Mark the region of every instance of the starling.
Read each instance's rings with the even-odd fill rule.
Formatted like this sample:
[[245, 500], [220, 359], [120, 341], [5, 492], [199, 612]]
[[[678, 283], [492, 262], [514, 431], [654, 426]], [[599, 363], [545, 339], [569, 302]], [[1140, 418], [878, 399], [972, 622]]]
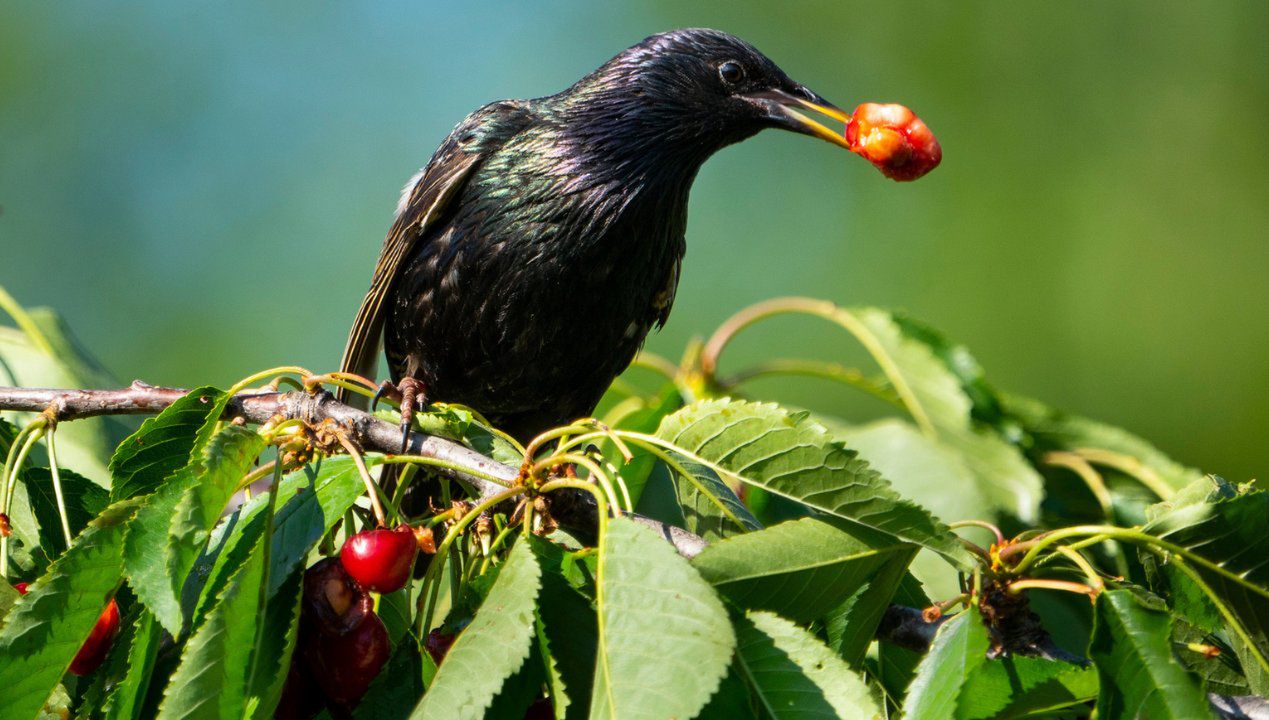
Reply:
[[342, 370], [373, 378], [381, 337], [392, 379], [403, 400], [403, 416], [422, 398], [466, 404], [521, 441], [590, 413], [612, 380], [628, 366], [652, 327], [664, 325], [672, 306], [684, 252], [689, 190], [702, 163], [718, 150], [772, 126], [814, 136], [848, 148], [842, 136], [800, 112], [808, 109], [845, 122], [850, 116], [791, 78], [750, 44], [714, 29], [685, 29], [654, 35], [623, 51], [561, 93], [536, 99], [498, 101], [482, 107], [457, 125], [423, 169], [407, 183], [344, 352]]

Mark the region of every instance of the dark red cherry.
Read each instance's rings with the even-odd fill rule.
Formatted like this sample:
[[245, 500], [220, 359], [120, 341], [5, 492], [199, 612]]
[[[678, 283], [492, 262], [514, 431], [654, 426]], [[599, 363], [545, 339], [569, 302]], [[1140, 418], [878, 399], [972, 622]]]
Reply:
[[[310, 720], [322, 710], [324, 702], [322, 693], [298, 662], [298, 658], [293, 658], [281, 696], [273, 716], [275, 720]], [[302, 652], [301, 648], [296, 649], [297, 654]]]
[[524, 716], [524, 720], [553, 720], [555, 716], [553, 705], [550, 699], [546, 698], [537, 698], [527, 709]]
[[453, 634], [444, 632], [439, 629], [434, 629], [428, 635], [425, 641], [425, 648], [435, 663], [439, 666], [457, 637]]
[[85, 676], [96, 670], [104, 661], [119, 630], [120, 614], [116, 602], [112, 599], [99, 617], [95, 625], [70, 664], [70, 672], [79, 676]]
[[363, 617], [359, 624], [343, 634], [315, 634], [304, 649], [305, 666], [316, 684], [335, 707], [350, 714], [389, 658], [391, 649], [386, 629], [377, 615], [372, 613]]
[[373, 600], [346, 571], [338, 558], [325, 558], [306, 570], [303, 578], [302, 613], [308, 625], [321, 634], [342, 634], [359, 625], [363, 619], [373, 611]]
[[347, 572], [364, 588], [381, 593], [389, 593], [401, 589], [409, 579], [411, 569], [418, 551], [418, 544], [412, 529], [407, 525], [403, 524], [395, 529], [380, 528], [373, 530], [365, 530], [349, 538], [341, 548], [340, 559]]
[[21, 595], [27, 594], [29, 586], [29, 583], [25, 582], [18, 582], [13, 585], [13, 588]]

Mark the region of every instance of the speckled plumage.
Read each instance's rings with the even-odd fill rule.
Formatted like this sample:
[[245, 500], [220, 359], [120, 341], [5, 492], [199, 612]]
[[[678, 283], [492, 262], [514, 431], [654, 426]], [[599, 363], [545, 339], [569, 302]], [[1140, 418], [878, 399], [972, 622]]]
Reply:
[[[563, 92], [542, 99], [497, 101], [473, 113], [455, 128], [406, 191], [345, 354], [344, 369], [365, 373], [373, 367], [380, 327], [393, 380], [408, 376], [422, 381], [430, 399], [468, 404], [520, 439], [591, 412], [611, 380], [627, 366], [651, 329], [665, 322], [673, 300], [683, 254], [689, 190], [700, 165], [718, 149], [783, 122], [742, 94], [773, 88], [818, 100], [747, 43], [715, 30], [684, 30], [652, 36], [622, 53]], [[735, 85], [719, 79], [721, 63], [744, 64], [745, 81]]]

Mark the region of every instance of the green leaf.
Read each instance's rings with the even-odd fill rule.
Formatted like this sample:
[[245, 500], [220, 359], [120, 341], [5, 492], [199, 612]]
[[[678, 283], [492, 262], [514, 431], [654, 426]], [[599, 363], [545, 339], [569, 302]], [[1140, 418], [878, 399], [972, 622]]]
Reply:
[[[518, 466], [523, 460], [523, 453], [476, 418], [471, 411], [460, 406], [438, 404], [429, 407], [426, 412], [415, 414], [414, 422], [423, 432], [453, 440], [501, 463]], [[387, 419], [395, 425], [399, 423], [400, 415], [391, 411], [381, 411], [378, 415]]]
[[750, 612], [736, 621], [738, 663], [755, 696], [771, 718], [817, 718], [849, 720], [882, 718], [882, 714], [873, 699], [865, 682], [826, 646], [808, 632], [785, 619], [768, 612]]
[[[1185, 590], [1187, 584], [1179, 575], [1208, 588], [1216, 597], [1208, 598], [1233, 616], [1250, 642], [1249, 650], [1262, 671], [1269, 671], [1269, 534], [1265, 534], [1265, 522], [1269, 515], [1269, 492], [1249, 490], [1230, 497], [1216, 491], [1212, 501], [1183, 505], [1163, 514], [1145, 527], [1144, 531], [1172, 544], [1182, 547], [1216, 565], [1219, 569], [1210, 568], [1175, 555], [1158, 562], [1180, 590], [1174, 597], [1193, 593]], [[1178, 605], [1183, 610], [1201, 604], [1193, 600]], [[1187, 611], [1187, 615], [1193, 622], [1201, 613]]]
[[893, 536], [851, 526], [839, 525], [812, 518], [804, 518], [714, 543], [692, 560], [692, 565], [719, 593], [744, 609], [769, 610], [800, 623], [808, 623], [821, 617], [859, 589], [884, 566], [897, 562], [905, 567], [916, 552], [916, 546], [896, 540]]
[[180, 605], [183, 587], [213, 528], [247, 472], [265, 445], [263, 437], [249, 428], [228, 424], [207, 445], [200, 458], [173, 476], [151, 497], [130, 524], [124, 551], [125, 568], [129, 583], [136, 595], [153, 613], [167, 631], [177, 638], [181, 635], [185, 619]]
[[[876, 646], [876, 659], [869, 658], [864, 662], [871, 676], [875, 678], [882, 684], [886, 695], [897, 703], [902, 700], [913, 683], [921, 662], [925, 659], [925, 654], [881, 640]], [[892, 602], [914, 608], [928, 607], [932, 602], [919, 581], [908, 571], [903, 576], [894, 592]]]
[[960, 720], [1004, 720], [1054, 713], [1088, 703], [1096, 698], [1098, 690], [1097, 671], [1092, 667], [1021, 656], [1009, 656], [982, 663], [968, 678], [960, 695], [956, 717]]
[[865, 656], [886, 611], [907, 573], [913, 556], [896, 553], [889, 556], [884, 564], [869, 575], [858, 589], [824, 616], [824, 631], [829, 645], [854, 669], [862, 669]]
[[775, 405], [722, 399], [698, 402], [666, 418], [657, 434], [733, 478], [861, 526], [885, 532], [901, 540], [932, 549], [962, 568], [971, 567], [973, 560], [950, 530], [922, 507], [899, 496], [875, 470], [804, 413], [790, 413]]
[[1199, 471], [1176, 462], [1146, 441], [1120, 428], [1086, 418], [1061, 412], [1032, 399], [1018, 396], [1005, 396], [1004, 403], [1006, 412], [1031, 438], [1038, 455], [1055, 449], [1072, 451], [1087, 449], [1110, 451], [1140, 463], [1141, 471], [1157, 478], [1161, 486], [1179, 489], [1203, 478], [1203, 474]]
[[247, 686], [248, 701], [246, 708], [254, 720], [267, 720], [273, 717], [273, 710], [280, 699], [296, 645], [300, 619], [303, 569], [295, 568], [285, 579], [278, 591], [269, 598], [262, 614], [258, 616], [257, 625], [263, 625], [263, 632], [257, 634], [258, 641], [253, 645], [251, 671]]
[[212, 387], [201, 387], [193, 390], [152, 418], [147, 419], [137, 431], [120, 443], [111, 460], [109, 471], [112, 478], [111, 499], [116, 500], [152, 493], [172, 474], [187, 465], [210, 439], [228, 398], [223, 392]]
[[[350, 456], [338, 456], [324, 459], [285, 476], [279, 485], [277, 509], [274, 519], [273, 542], [270, 558], [270, 597], [274, 595], [291, 574], [302, 567], [311, 550], [365, 491], [358, 469]], [[201, 565], [191, 574], [208, 578], [200, 589], [193, 616], [193, 625], [199, 624], [232, 575], [255, 547], [264, 530], [270, 493], [266, 492], [258, 495], [228, 517], [218, 526], [209, 542], [209, 551], [200, 561]], [[372, 454], [364, 459], [368, 468], [373, 468], [382, 458]]]
[[[40, 529], [40, 547], [52, 558], [64, 551], [66, 547], [50, 469], [41, 467], [27, 469], [21, 476], [21, 482], [26, 486], [28, 499]], [[109, 492], [94, 482], [66, 468], [58, 468], [65, 507], [72, 538], [109, 504]]]
[[978, 486], [992, 506], [1027, 523], [1037, 520], [1042, 491], [1042, 479], [1018, 449], [1008, 442], [993, 428], [977, 421], [974, 415], [977, 398], [980, 416], [994, 412], [982, 404], [992, 395], [981, 379], [981, 372], [966, 349], [951, 344], [933, 331], [908, 318], [873, 308], [863, 308], [850, 311], [870, 336], [861, 338], [898, 389], [897, 376], [907, 388], [905, 403], [919, 426], [923, 416], [941, 443], [957, 451], [976, 477]]
[[[1240, 664], [1236, 650], [1221, 638], [1199, 629], [1179, 617], [1173, 617], [1172, 648], [1178, 659], [1187, 670], [1199, 677], [1206, 692], [1232, 696], [1255, 694], [1262, 694], [1251, 688]], [[1213, 646], [1220, 654], [1216, 657], [1197, 651], [1191, 645]]]
[[[49, 308], [16, 309], [24, 317], [17, 322], [23, 330], [0, 326], [0, 385], [19, 387], [75, 388], [96, 388], [116, 386], [116, 382], [78, 342], [58, 314]], [[60, 465], [74, 469], [86, 477], [103, 481], [110, 476], [105, 463], [115, 445], [127, 432], [122, 422], [116, 417], [102, 416], [67, 423], [58, 428], [58, 452]], [[21, 413], [16, 417], [27, 417], [31, 414]]]
[[160, 720], [178, 718], [189, 720], [247, 717], [247, 676], [256, 635], [259, 588], [262, 579], [263, 559], [261, 554], [253, 553], [247, 562], [241, 566], [202, 625], [196, 628], [183, 649], [180, 662], [170, 679], [157, 715]]
[[135, 720], [139, 717], [146, 695], [149, 690], [162, 633], [160, 628], [152, 613], [142, 608], [140, 618], [132, 625], [129, 640], [126, 672], [109, 693], [105, 705], [105, 716], [107, 720]]
[[905, 336], [926, 346], [958, 382], [961, 390], [971, 404], [971, 415], [974, 419], [990, 424], [999, 422], [1003, 413], [1000, 398], [986, 381], [983, 369], [966, 346], [953, 342], [936, 329], [902, 312], [892, 312], [891, 318]]
[[937, 438], [921, 433], [919, 429], [904, 420], [888, 418], [870, 424], [838, 430], [835, 434], [872, 467], [890, 482], [894, 489], [906, 497], [920, 498], [923, 506], [947, 521], [971, 519], [999, 520], [999, 515], [991, 512], [990, 488], [980, 487], [973, 471], [960, 451], [943, 443]]
[[396, 591], [380, 596], [376, 610], [384, 624], [391, 645], [395, 647], [411, 630], [413, 606], [409, 586]]
[[0, 689], [0, 718], [33, 717], [45, 703], [60, 681], [74, 656], [119, 586], [122, 569], [122, 540], [124, 524], [136, 513], [137, 503], [126, 501], [107, 508], [75, 540], [70, 549], [50, 565], [46, 574], [34, 583], [4, 619], [0, 632]]
[[409, 717], [410, 710], [425, 691], [422, 680], [422, 659], [417, 642], [410, 641], [398, 645], [387, 663], [371, 684], [352, 715], [355, 720], [404, 720]]
[[538, 698], [542, 697], [542, 690], [547, 681], [544, 659], [541, 654], [540, 645], [535, 639], [530, 645], [530, 654], [528, 658], [512, 676], [506, 680], [486, 711], [485, 718], [522, 718], [529, 713], [529, 708]]
[[989, 644], [986, 630], [976, 610], [966, 610], [946, 621], [939, 629], [930, 649], [918, 667], [916, 676], [908, 689], [903, 705], [903, 717], [907, 720], [945, 720], [952, 718], [969, 677], [986, 661], [985, 655]]
[[611, 520], [601, 542], [598, 578], [599, 643], [590, 712], [592, 719], [689, 718], [701, 710], [725, 674], [736, 640], [725, 609], [710, 585], [656, 533], [625, 518]]
[[[925, 434], [905, 420], [889, 418], [862, 426], [837, 428], [833, 434], [854, 450], [887, 480], [904, 497], [919, 498], [922, 505], [941, 519], [950, 522], [970, 519], [1000, 522], [1007, 519], [990, 502], [992, 489], [981, 484], [961, 450], [948, 445], [939, 437]], [[924, 552], [915, 557], [911, 570], [937, 594], [950, 596], [960, 592], [955, 570], [934, 553]], [[986, 530], [971, 528], [961, 530], [962, 534], [985, 545], [993, 539]]]
[[750, 689], [743, 678], [737, 658], [733, 660], [718, 689], [711, 697], [707, 704], [693, 720], [762, 720], [764, 716], [760, 714], [759, 709], [751, 695]]
[[1212, 714], [1199, 683], [1181, 666], [1172, 653], [1170, 644], [1171, 626], [1169, 615], [1163, 611], [1149, 607], [1130, 590], [1115, 590], [1102, 593], [1097, 599], [1094, 630], [1088, 653], [1097, 666], [1100, 680], [1096, 715], [1102, 720], [1148, 717], [1154, 720], [1211, 718]]
[[447, 654], [429, 688], [410, 716], [416, 720], [477, 720], [484, 717], [485, 711], [506, 682], [529, 658], [534, 622], [534, 608], [540, 587], [541, 570], [528, 542], [518, 542], [512, 549], [495, 582], [471, 623], [459, 635]]
[[[612, 414], [604, 416], [604, 422], [612, 428], [653, 435], [664, 418], [683, 406], [683, 400], [677, 388], [671, 383], [667, 383], [653, 396], [646, 398], [631, 398], [632, 401], [643, 401], [637, 410], [623, 412], [618, 409], [626, 404], [621, 402]], [[626, 485], [633, 503], [637, 506], [653, 470], [658, 464], [658, 460], [654, 454], [637, 447], [628, 448], [634, 457], [626, 462], [616, 445], [610, 441], [605, 441], [603, 448], [605, 459], [620, 469], [620, 474]], [[600, 407], [604, 407], [602, 400]]]
[[0, 622], [6, 616], [21, 596], [7, 581], [0, 580]]
[[542, 567], [542, 587], [536, 609], [536, 627], [539, 645], [549, 664], [548, 677], [556, 710], [564, 710], [564, 716], [570, 720], [586, 717], [593, 684], [593, 678], [598, 641], [598, 623], [596, 613], [589, 600], [570, 584], [564, 574], [564, 567], [571, 564], [570, 556], [559, 546], [531, 535], [528, 540]]
[[72, 706], [72, 700], [64, 685], [59, 682], [49, 699], [36, 716], [36, 720], [63, 720], [68, 717]]
[[670, 456], [679, 468], [673, 469], [666, 462], [657, 462], [641, 492], [641, 504], [637, 507], [641, 513], [687, 530], [709, 541], [725, 538], [760, 528], [761, 525], [735, 493], [712, 468], [671, 452]]

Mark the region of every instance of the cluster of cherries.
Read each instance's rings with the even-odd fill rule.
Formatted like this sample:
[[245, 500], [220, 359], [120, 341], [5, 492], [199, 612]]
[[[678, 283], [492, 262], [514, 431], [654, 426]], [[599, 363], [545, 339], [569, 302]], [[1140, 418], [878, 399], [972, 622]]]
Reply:
[[286, 720], [313, 718], [325, 706], [335, 718], [348, 717], [390, 656], [391, 647], [386, 628], [373, 609], [374, 605], [370, 592], [391, 593], [407, 585], [421, 542], [407, 524], [393, 529], [382, 528], [358, 532], [345, 542], [338, 557], [325, 558], [306, 570], [303, 578], [301, 618], [296, 649], [275, 718]]
[[852, 151], [867, 159], [885, 175], [897, 181], [911, 181], [925, 175], [941, 162], [941, 147], [931, 131], [911, 110], [900, 104], [863, 103], [857, 107], [846, 127], [844, 136]]
[[[69, 667], [70, 672], [78, 676], [84, 676], [92, 673], [103, 663], [119, 630], [120, 614], [117, 603], [112, 598], [99, 617], [93, 628], [73, 659]], [[27, 594], [30, 583], [18, 582], [12, 586], [21, 595]]]

